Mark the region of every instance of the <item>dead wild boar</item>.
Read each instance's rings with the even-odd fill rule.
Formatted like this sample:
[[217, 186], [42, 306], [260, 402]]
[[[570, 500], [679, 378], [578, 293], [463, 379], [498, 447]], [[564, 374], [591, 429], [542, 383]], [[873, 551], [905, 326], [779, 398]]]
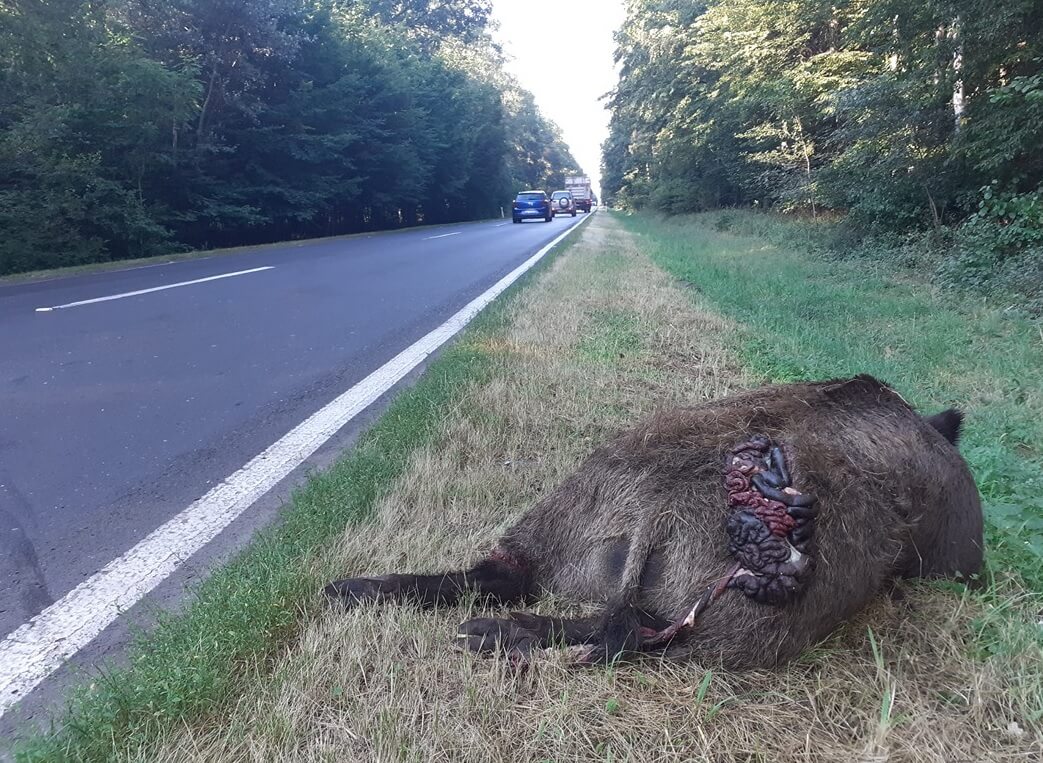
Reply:
[[983, 524], [979, 495], [970, 472], [956, 449], [962, 415], [954, 409], [924, 419], [887, 385], [864, 375], [846, 379], [772, 386], [695, 406], [661, 412], [595, 450], [575, 473], [527, 512], [486, 557], [465, 571], [422, 575], [398, 574], [340, 580], [327, 585], [325, 594], [350, 606], [367, 601], [453, 605], [467, 590], [498, 604], [525, 602], [545, 592], [599, 605], [599, 616], [571, 620], [520, 613], [500, 619], [478, 618], [460, 625], [459, 643], [476, 651], [502, 649], [522, 667], [534, 647], [580, 644], [580, 662], [597, 663], [650, 651], [742, 668], [774, 666], [797, 655], [861, 609], [890, 580], [899, 577], [975, 576], [982, 564]]

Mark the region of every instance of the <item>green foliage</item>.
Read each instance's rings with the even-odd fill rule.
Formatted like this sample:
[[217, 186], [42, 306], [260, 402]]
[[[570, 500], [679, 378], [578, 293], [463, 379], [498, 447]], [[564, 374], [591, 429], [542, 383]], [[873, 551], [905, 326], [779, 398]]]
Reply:
[[565, 186], [565, 175], [581, 174], [581, 169], [565, 144], [558, 127], [542, 116], [531, 94], [521, 89], [515, 81], [510, 80], [505, 89], [504, 101], [508, 130], [512, 140], [512, 149], [508, 166], [512, 187], [519, 189], [541, 189], [550, 193]]
[[368, 0], [369, 7], [386, 23], [400, 25], [412, 34], [426, 40], [452, 37], [468, 43], [481, 42], [491, 14], [491, 0]]
[[1019, 0], [999, 8], [978, 0], [935, 0], [911, 5], [897, 0], [846, 0], [837, 4], [811, 0], [714, 0], [704, 3], [681, 3], [676, 0], [633, 0], [617, 40], [622, 79], [612, 97], [612, 132], [604, 148], [606, 187], [622, 203], [637, 207], [648, 204], [667, 211], [751, 202], [816, 213], [822, 206], [850, 211], [860, 226], [893, 229], [939, 224], [964, 218], [969, 195], [990, 178], [1020, 182], [1020, 192], [1036, 186], [1043, 175], [1040, 160], [1041, 6], [1038, 0]]
[[969, 219], [971, 224], [991, 225], [1002, 229], [999, 239], [1002, 244], [1008, 247], [1018, 248], [1024, 245], [1034, 245], [1043, 242], [1043, 198], [1040, 190], [1022, 194], [998, 192], [996, 181], [991, 185], [982, 188], [978, 211]]
[[981, 189], [979, 208], [956, 232], [953, 245], [941, 259], [938, 269], [939, 276], [945, 281], [1016, 304], [1037, 315], [1043, 315], [1043, 190], [1024, 193], [1000, 192], [995, 183]]
[[1043, 176], [1043, 0], [1016, 0], [1001, 4], [977, 0], [931, 0], [911, 4], [902, 0], [711, 0], [692, 4], [673, 0], [632, 0], [617, 39], [621, 79], [611, 98], [612, 120], [603, 160], [606, 198], [624, 209], [648, 207], [671, 214], [734, 206], [758, 206], [811, 217], [843, 215], [854, 238], [896, 239], [888, 253], [911, 251], [902, 238], [930, 239], [928, 250], [948, 238], [949, 249], [935, 259], [942, 280], [998, 293], [1011, 288], [1038, 309], [1042, 262], [1039, 193]]
[[239, 245], [426, 223], [453, 222], [496, 215], [521, 185], [549, 185], [577, 167], [553, 124], [540, 115], [531, 97], [503, 72], [502, 57], [487, 33], [489, 3], [484, 0], [250, 0], [54, 0], [7, 0], [0, 7], [0, 274], [101, 260], [145, 256], [173, 249]]

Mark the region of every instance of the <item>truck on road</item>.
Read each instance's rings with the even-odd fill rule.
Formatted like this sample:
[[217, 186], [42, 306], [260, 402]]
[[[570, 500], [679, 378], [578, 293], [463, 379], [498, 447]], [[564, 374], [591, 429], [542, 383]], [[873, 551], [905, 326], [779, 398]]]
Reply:
[[571, 176], [566, 178], [565, 183], [566, 190], [570, 191], [577, 208], [589, 213], [591, 210], [592, 198], [592, 194], [590, 178], [586, 176]]

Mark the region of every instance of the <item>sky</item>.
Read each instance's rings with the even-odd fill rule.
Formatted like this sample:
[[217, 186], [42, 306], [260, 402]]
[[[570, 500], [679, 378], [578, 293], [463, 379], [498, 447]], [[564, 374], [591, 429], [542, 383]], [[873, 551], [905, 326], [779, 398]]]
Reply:
[[[609, 114], [600, 98], [616, 85], [617, 74], [613, 61], [614, 46], [613, 33], [622, 24], [624, 13], [622, 0], [493, 0], [493, 18], [501, 27], [494, 33], [508, 57], [507, 68], [534, 97], [542, 113], [560, 127], [573, 155], [591, 178], [600, 197], [601, 145], [608, 133]], [[559, 60], [566, 57], [574, 64], [569, 77], [561, 77]]]

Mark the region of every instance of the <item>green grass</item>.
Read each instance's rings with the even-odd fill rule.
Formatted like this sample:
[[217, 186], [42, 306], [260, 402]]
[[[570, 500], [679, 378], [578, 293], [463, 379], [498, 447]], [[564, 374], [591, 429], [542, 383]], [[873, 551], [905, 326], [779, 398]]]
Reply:
[[[739, 348], [746, 367], [772, 381], [792, 381], [869, 373], [895, 386], [906, 399], [925, 412], [956, 405], [967, 413], [961, 450], [970, 465], [986, 503], [989, 571], [994, 575], [1016, 570], [1032, 591], [1043, 591], [1043, 323], [975, 303], [961, 303], [955, 294], [931, 288], [927, 283], [862, 262], [844, 262], [812, 256], [797, 247], [776, 244], [786, 236], [731, 234], [713, 214], [665, 220], [642, 215], [624, 217], [626, 226], [640, 237], [641, 245], [658, 264], [740, 325]], [[784, 226], [788, 223], [760, 214], [758, 226]]]
[[316, 593], [334, 572], [315, 564], [315, 551], [339, 536], [348, 523], [363, 523], [377, 501], [406, 467], [412, 453], [432, 439], [468, 389], [488, 379], [500, 361], [499, 343], [488, 340], [504, 335], [509, 319], [509, 308], [516, 294], [575, 240], [572, 236], [514, 284], [429, 366], [417, 383], [399, 395], [379, 420], [344, 458], [297, 490], [279, 522], [261, 533], [232, 562], [216, 570], [193, 592], [184, 613], [163, 615], [154, 629], [139, 636], [130, 651], [128, 667], [98, 672], [92, 683], [75, 690], [54, 730], [34, 736], [15, 747], [16, 759], [23, 761], [88, 761], [147, 756], [150, 746], [177, 726], [216, 711], [246, 679], [264, 672], [282, 645], [295, 637], [313, 608], [326, 605]]
[[614, 363], [627, 354], [635, 352], [640, 348], [641, 340], [637, 316], [631, 313], [613, 310], [603, 310], [595, 313], [592, 318], [594, 326], [592, 332], [584, 338], [577, 349], [579, 355], [587, 361], [595, 363]]

